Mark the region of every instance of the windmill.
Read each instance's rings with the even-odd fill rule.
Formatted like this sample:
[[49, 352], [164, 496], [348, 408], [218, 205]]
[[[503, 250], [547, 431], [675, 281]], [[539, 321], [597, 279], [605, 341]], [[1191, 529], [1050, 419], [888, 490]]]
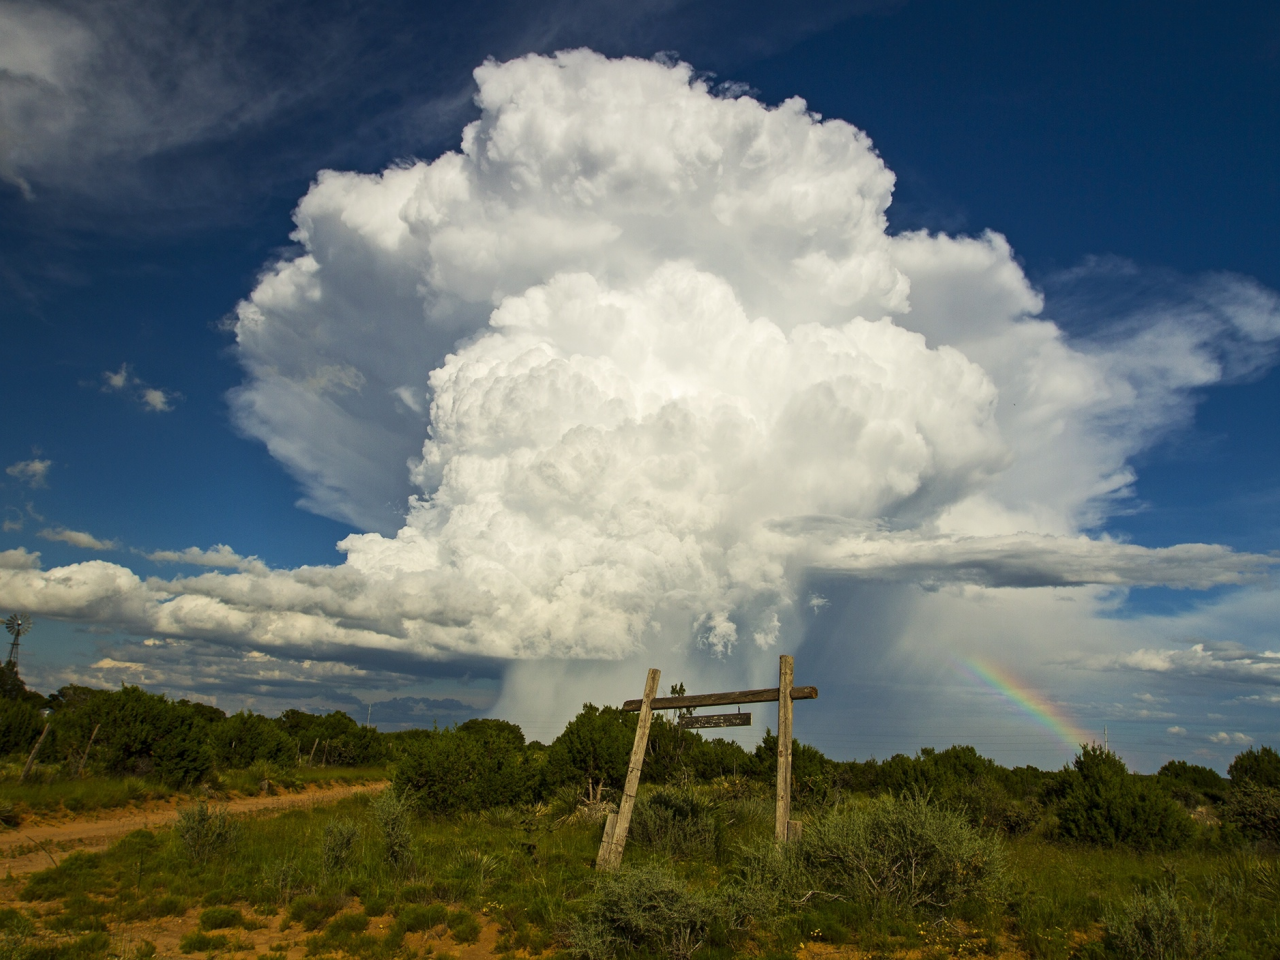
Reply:
[[29, 615], [16, 613], [9, 616], [5, 621], [5, 629], [13, 636], [6, 665], [11, 666], [16, 670], [18, 663], [19, 646], [21, 637], [30, 630], [33, 622]]

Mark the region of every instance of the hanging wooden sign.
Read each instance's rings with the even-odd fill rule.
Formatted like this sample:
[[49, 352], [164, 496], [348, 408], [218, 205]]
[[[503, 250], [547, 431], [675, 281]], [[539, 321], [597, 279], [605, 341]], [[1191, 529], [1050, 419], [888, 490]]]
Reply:
[[683, 716], [678, 719], [678, 726], [685, 729], [699, 729], [747, 726], [751, 724], [751, 713], [737, 713], [699, 716], [695, 715]]

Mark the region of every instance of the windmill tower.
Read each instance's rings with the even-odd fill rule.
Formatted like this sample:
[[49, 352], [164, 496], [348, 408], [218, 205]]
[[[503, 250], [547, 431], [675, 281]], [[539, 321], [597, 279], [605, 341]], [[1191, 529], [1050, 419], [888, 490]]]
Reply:
[[18, 666], [20, 638], [28, 632], [33, 622], [29, 615], [14, 613], [5, 620], [5, 628], [13, 637], [5, 666], [11, 666], [16, 670]]

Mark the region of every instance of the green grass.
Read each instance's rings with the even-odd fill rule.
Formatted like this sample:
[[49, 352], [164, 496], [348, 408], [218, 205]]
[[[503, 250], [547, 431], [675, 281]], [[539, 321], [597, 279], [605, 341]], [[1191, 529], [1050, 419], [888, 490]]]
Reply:
[[[994, 938], [1014, 936], [1032, 959], [1067, 960], [1107, 956], [1106, 925], [1121, 905], [1171, 889], [1185, 915], [1221, 934], [1227, 958], [1280, 958], [1280, 862], [1273, 856], [1209, 845], [1164, 855], [1057, 845], [1033, 835], [1001, 843], [1008, 880], [998, 898], [968, 898], [942, 908], [916, 908], [842, 889], [822, 892], [839, 870], [798, 860], [753, 888], [750, 873], [771, 848], [772, 812], [767, 796], [728, 794], [700, 786], [693, 833], [665, 814], [652, 818], [642, 839], [628, 845], [622, 883], [601, 887], [593, 866], [603, 824], [569, 816], [559, 808], [524, 809], [411, 822], [408, 859], [396, 866], [386, 856], [387, 841], [363, 794], [326, 807], [292, 810], [271, 818], [240, 819], [233, 848], [216, 849], [198, 860], [172, 831], [136, 831], [102, 854], [72, 854], [57, 867], [31, 877], [21, 896], [48, 916], [0, 913], [0, 928], [30, 924], [63, 938], [96, 936], [120, 921], [201, 912], [183, 949], [203, 953], [232, 946], [240, 926], [272, 925], [306, 932], [309, 953], [392, 960], [410, 935], [426, 936], [440, 957], [439, 935], [474, 943], [485, 921], [499, 924], [498, 950], [550, 956], [569, 947], [568, 931], [596, 921], [597, 943], [588, 953], [604, 958], [619, 955], [608, 931], [624, 921], [637, 931], [638, 947], [674, 955], [697, 945], [696, 960], [720, 960], [749, 953], [763, 957], [791, 957], [802, 942], [853, 943], [874, 954], [914, 948], [926, 956], [976, 956], [992, 949]], [[326, 828], [338, 819], [357, 825], [350, 856], [339, 869], [324, 861]], [[635, 907], [635, 890], [665, 904], [676, 928], [653, 930]], [[371, 916], [395, 918], [384, 937], [371, 933]], [[805, 836], [822, 838], [814, 810]], [[825, 864], [821, 844], [806, 854]], [[704, 828], [707, 815], [715, 819], [714, 832]]]

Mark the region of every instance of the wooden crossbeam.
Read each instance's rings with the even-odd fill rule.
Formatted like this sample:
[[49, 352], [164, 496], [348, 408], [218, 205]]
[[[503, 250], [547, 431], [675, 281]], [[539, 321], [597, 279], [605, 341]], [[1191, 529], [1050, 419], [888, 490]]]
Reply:
[[724, 728], [728, 727], [747, 726], [751, 725], [751, 713], [732, 713], [725, 714], [694, 716], [683, 716], [678, 719], [678, 727], [686, 729]]
[[[727, 706], [753, 703], [774, 702], [779, 701], [779, 687], [723, 693], [654, 698], [650, 705], [652, 710], [659, 710], [714, 706]], [[818, 689], [813, 686], [793, 687], [790, 693], [790, 701], [818, 699]], [[626, 700], [621, 709], [630, 712], [638, 712], [641, 708], [642, 700]]]

